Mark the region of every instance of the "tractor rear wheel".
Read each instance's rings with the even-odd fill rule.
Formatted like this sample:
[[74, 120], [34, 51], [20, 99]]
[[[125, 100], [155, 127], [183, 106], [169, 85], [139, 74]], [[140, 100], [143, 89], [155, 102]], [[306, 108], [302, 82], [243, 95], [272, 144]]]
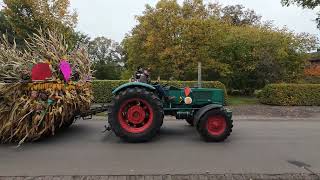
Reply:
[[227, 117], [226, 111], [218, 109], [208, 111], [200, 120], [197, 125], [197, 129], [199, 133], [205, 141], [210, 142], [222, 142], [227, 139], [230, 135], [232, 131], [233, 125], [233, 121]]
[[136, 88], [129, 88], [121, 92], [116, 96], [114, 98], [109, 109], [108, 116], [108, 120], [111, 127], [114, 133], [119, 137], [124, 140], [128, 142], [142, 142], [149, 141], [157, 135], [160, 130], [163, 120], [164, 115], [162, 102], [154, 93], [142, 88], [134, 87]]

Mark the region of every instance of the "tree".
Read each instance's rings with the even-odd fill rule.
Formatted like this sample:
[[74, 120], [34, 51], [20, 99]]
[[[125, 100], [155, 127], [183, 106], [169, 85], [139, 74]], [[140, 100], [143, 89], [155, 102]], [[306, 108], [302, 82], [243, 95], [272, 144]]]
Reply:
[[309, 8], [313, 9], [320, 5], [320, 1], [316, 0], [281, 0], [282, 4], [288, 6], [292, 4], [295, 4], [303, 7], [304, 8]]
[[124, 65], [124, 53], [122, 48], [119, 44], [115, 42], [110, 39], [103, 37], [98, 37], [88, 43], [88, 50], [90, 57], [90, 59], [94, 62], [95, 76], [96, 78], [101, 80], [106, 79], [114, 80], [119, 79], [121, 75], [121, 71]]
[[154, 79], [161, 75], [161, 79], [193, 80], [197, 80], [197, 66], [198, 62], [202, 62], [203, 66], [203, 74], [204, 80], [220, 80], [226, 83], [230, 88], [239, 89], [246, 89], [250, 92], [257, 88], [261, 88], [267, 83], [297, 80], [303, 72], [306, 53], [315, 47], [316, 41], [314, 37], [307, 34], [297, 35], [285, 29], [278, 29], [269, 24], [264, 24], [260, 22], [261, 17], [251, 10], [245, 10], [243, 6], [224, 7], [218, 4], [203, 4], [203, 0], [186, 0], [181, 6], [174, 0], [160, 0], [155, 7], [147, 6], [142, 16], [137, 16], [138, 24], [126, 38], [123, 42], [123, 46], [128, 58], [127, 64], [129, 71], [133, 71], [139, 66], [146, 66], [151, 68]]
[[248, 9], [246, 10], [244, 9], [245, 7], [241, 5], [229, 5], [231, 6], [227, 6], [221, 9], [221, 16], [220, 18], [224, 21], [230, 23], [234, 25], [239, 25], [237, 26], [244, 25], [257, 25], [261, 23], [261, 16], [256, 14], [257, 13], [253, 10]]
[[[152, 70], [153, 77], [161, 76], [162, 79], [168, 79], [172, 78], [182, 80], [196, 79], [196, 68], [199, 61], [206, 65], [203, 72], [211, 72], [218, 76], [223, 76], [229, 72], [228, 66], [215, 60], [214, 57], [209, 56], [209, 44], [214, 41], [214, 36], [207, 31], [208, 27], [213, 27], [216, 23], [211, 23], [208, 19], [208, 11], [201, 0], [193, 1], [185, 1], [181, 7], [175, 0], [161, 0], [154, 8], [147, 6], [143, 16], [138, 17], [139, 25], [134, 28], [131, 35], [124, 40], [124, 47], [128, 55], [128, 66], [132, 72], [139, 66], [149, 66]], [[198, 21], [202, 19], [204, 21]]]
[[76, 40], [75, 46], [77, 47], [82, 46], [88, 46], [90, 42], [90, 37], [88, 35], [78, 31], [77, 33], [76, 31], [74, 35]]
[[14, 36], [14, 34], [12, 28], [11, 28], [7, 19], [4, 13], [2, 12], [4, 11], [0, 11], [0, 33], [1, 35], [4, 34], [8, 36], [8, 38], [12, 40]]
[[[296, 5], [304, 7], [302, 8], [314, 9], [315, 9], [315, 8], [320, 6], [320, 1], [318, 0], [281, 0], [281, 3], [285, 6]], [[318, 17], [316, 19], [318, 29], [320, 29], [320, 12], [318, 12]]]
[[112, 63], [121, 64], [123, 59], [123, 51], [120, 45], [112, 40], [105, 37], [98, 37], [93, 40], [89, 42], [89, 47], [88, 47], [91, 58], [94, 62], [103, 61], [107, 63]]
[[7, 28], [12, 29], [14, 38], [16, 39], [17, 44], [23, 48], [24, 46], [24, 40], [29, 38], [33, 33], [37, 34], [39, 29], [48, 29], [53, 30], [60, 33], [64, 35], [68, 42], [71, 46], [75, 45], [78, 39], [76, 34], [73, 29], [76, 25], [77, 21], [77, 16], [76, 12], [70, 12], [69, 9], [70, 4], [69, 0], [19, 0], [21, 1], [13, 0], [4, 0], [4, 9], [2, 10], [8, 23]]
[[204, 4], [202, 0], [186, 0], [183, 2], [183, 6], [181, 7], [182, 11], [182, 14], [183, 18], [187, 19], [196, 18], [200, 19], [204, 19], [208, 17], [208, 12], [205, 5]]

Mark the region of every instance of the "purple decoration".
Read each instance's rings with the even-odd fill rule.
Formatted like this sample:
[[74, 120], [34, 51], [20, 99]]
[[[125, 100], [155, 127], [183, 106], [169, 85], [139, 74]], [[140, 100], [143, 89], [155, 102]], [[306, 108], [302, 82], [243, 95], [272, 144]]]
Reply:
[[60, 70], [64, 76], [65, 81], [69, 81], [71, 77], [72, 71], [70, 64], [65, 60], [61, 60], [60, 65]]

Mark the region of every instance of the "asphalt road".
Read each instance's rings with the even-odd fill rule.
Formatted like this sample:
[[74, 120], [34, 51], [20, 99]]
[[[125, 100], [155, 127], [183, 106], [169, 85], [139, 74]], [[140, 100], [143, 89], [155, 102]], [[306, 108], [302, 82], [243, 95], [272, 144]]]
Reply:
[[[19, 148], [14, 145], [0, 145], [0, 176], [80, 175], [102, 175], [171, 174], [214, 173], [218, 174], [227, 173], [241, 174], [246, 173], [278, 174], [287, 173], [309, 173], [307, 169], [317, 173], [320, 173], [320, 121], [284, 121], [280, 122], [270, 121], [236, 121], [233, 135], [225, 143], [206, 143], [202, 141], [194, 128], [188, 126], [182, 121], [166, 121], [160, 135], [153, 142], [141, 144], [128, 144], [121, 141], [113, 135], [108, 136], [108, 133], [102, 133], [105, 121], [80, 121], [67, 131], [44, 141], [31, 144], [26, 144]], [[300, 168], [293, 164], [307, 166]], [[293, 161], [292, 165], [287, 161]]]

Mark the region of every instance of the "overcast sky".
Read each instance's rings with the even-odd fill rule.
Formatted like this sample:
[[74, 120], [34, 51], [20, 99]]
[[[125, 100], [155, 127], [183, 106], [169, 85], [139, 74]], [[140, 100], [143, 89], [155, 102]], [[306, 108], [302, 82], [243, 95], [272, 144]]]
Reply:
[[[100, 36], [105, 36], [120, 42], [123, 38], [132, 28], [136, 24], [135, 15], [139, 15], [144, 11], [145, 4], [149, 4], [153, 6], [156, 4], [157, 0], [86, 0], [71, 0], [72, 8], [76, 9], [79, 14], [79, 23], [77, 29], [93, 37]], [[282, 7], [280, 1], [281, 0], [269, 0], [265, 1], [261, 0], [220, 0], [219, 2], [225, 5], [238, 4], [242, 4], [246, 7], [254, 10], [259, 14], [263, 16], [263, 20], [270, 20], [274, 21], [274, 24], [280, 27], [286, 26], [290, 29], [296, 32], [306, 32], [320, 36], [320, 32], [316, 27], [314, 20], [316, 17], [316, 10], [304, 10], [299, 7]], [[210, 0], [206, 0], [208, 3]]]
[[[135, 15], [140, 15], [143, 11], [145, 7], [145, 4], [155, 5], [158, 0], [71, 0], [71, 6], [79, 13], [79, 23], [77, 29], [87, 34], [92, 37], [105, 36], [119, 42], [124, 38], [125, 34], [129, 32], [134, 26], [136, 24]], [[282, 0], [220, 0], [219, 2], [224, 5], [241, 4], [248, 8], [253, 9], [259, 14], [263, 16], [263, 20], [271, 20], [279, 27], [287, 26], [290, 29], [296, 32], [306, 32], [314, 34], [320, 38], [320, 30], [317, 30], [314, 20], [316, 17], [316, 10], [304, 10], [299, 7], [282, 7], [280, 1]], [[204, 0], [207, 2], [213, 2], [216, 0]], [[179, 0], [180, 3], [183, 0]]]

